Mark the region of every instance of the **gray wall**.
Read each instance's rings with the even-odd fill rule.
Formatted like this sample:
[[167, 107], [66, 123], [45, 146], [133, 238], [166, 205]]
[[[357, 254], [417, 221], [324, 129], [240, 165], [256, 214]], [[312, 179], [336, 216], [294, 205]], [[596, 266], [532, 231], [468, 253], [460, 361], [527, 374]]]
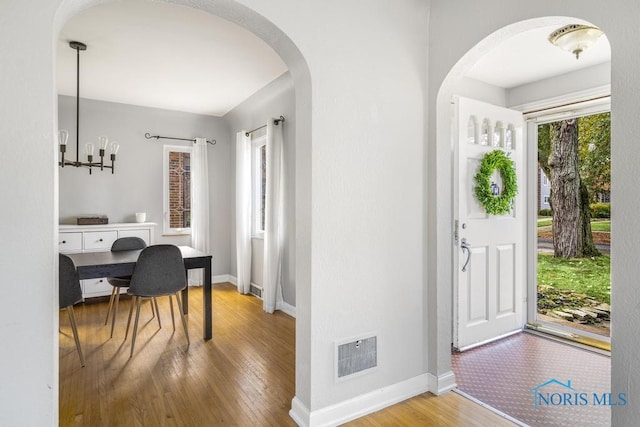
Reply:
[[498, 106], [506, 107], [506, 100], [507, 92], [505, 89], [467, 77], [460, 78], [460, 83], [456, 90], [456, 94], [461, 96], [483, 101]]
[[[163, 145], [191, 145], [185, 141], [145, 139], [144, 133], [185, 138], [204, 137], [217, 140], [217, 145], [208, 146], [210, 191], [210, 233], [214, 275], [229, 273], [229, 245], [231, 230], [231, 212], [228, 208], [231, 182], [229, 131], [224, 120], [216, 117], [91, 100], [80, 99], [80, 159], [85, 162], [84, 143], [92, 142], [96, 146], [98, 136], [103, 134], [120, 143], [120, 149], [117, 157], [115, 173], [95, 171], [90, 176], [87, 169], [70, 167], [59, 170], [59, 209], [60, 223], [74, 224], [78, 215], [95, 213], [108, 215], [110, 223], [123, 222], [134, 222], [134, 212], [147, 212], [147, 221], [157, 223], [155, 234], [155, 243], [190, 244], [190, 236], [162, 236], [163, 210]], [[59, 127], [70, 131], [66, 159], [75, 159], [75, 97], [59, 96]]]
[[[294, 176], [295, 154], [295, 92], [292, 80], [289, 73], [285, 73], [224, 116], [228, 123], [231, 135], [230, 139], [235, 140], [237, 132], [243, 130], [251, 130], [263, 125], [270, 119], [283, 115], [285, 119], [283, 130], [284, 145], [285, 213], [285, 241], [282, 265], [283, 298], [287, 304], [295, 306], [295, 261], [294, 257], [295, 249], [295, 226], [294, 222], [295, 214], [294, 204], [295, 184]], [[262, 286], [263, 239], [252, 239], [252, 275], [251, 282]], [[237, 275], [235, 234], [230, 241], [230, 274]], [[235, 148], [230, 150], [230, 174], [231, 190], [235, 192]], [[229, 207], [232, 212], [231, 219], [233, 229], [235, 230], [235, 195], [231, 195]]]
[[[133, 222], [135, 212], [147, 212], [147, 221], [157, 223], [155, 238], [157, 243], [190, 244], [190, 236], [162, 236], [163, 195], [162, 180], [163, 145], [190, 145], [185, 141], [145, 139], [144, 134], [192, 138], [198, 136], [217, 140], [217, 145], [208, 147], [210, 191], [211, 241], [214, 258], [213, 275], [237, 274], [235, 232], [235, 149], [236, 131], [250, 130], [263, 125], [272, 117], [285, 116], [284, 133], [285, 177], [286, 181], [285, 200], [285, 242], [282, 275], [284, 301], [295, 307], [294, 250], [295, 246], [294, 201], [292, 196], [295, 192], [294, 170], [295, 142], [295, 92], [290, 75], [285, 73], [227, 114], [224, 118], [84, 99], [80, 103], [80, 159], [85, 162], [84, 145], [89, 142], [97, 146], [97, 137], [103, 134], [120, 143], [115, 173], [94, 171], [90, 176], [87, 169], [67, 167], [60, 170], [60, 202], [59, 207], [60, 223], [74, 224], [77, 216], [84, 214], [106, 214], [111, 222]], [[59, 96], [59, 126], [70, 132], [66, 159], [75, 160], [75, 97]], [[262, 286], [263, 240], [253, 238], [252, 282]]]

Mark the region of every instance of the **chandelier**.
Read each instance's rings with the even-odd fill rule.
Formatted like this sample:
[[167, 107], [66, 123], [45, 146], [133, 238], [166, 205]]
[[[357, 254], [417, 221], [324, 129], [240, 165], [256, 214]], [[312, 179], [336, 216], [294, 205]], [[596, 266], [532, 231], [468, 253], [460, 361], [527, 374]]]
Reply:
[[94, 145], [90, 143], [85, 144], [85, 152], [87, 156], [87, 162], [81, 162], [79, 158], [79, 103], [80, 97], [79, 93], [80, 71], [80, 51], [86, 50], [87, 46], [82, 42], [72, 41], [68, 44], [71, 48], [76, 50], [77, 56], [76, 91], [76, 157], [75, 161], [66, 160], [65, 155], [69, 133], [66, 129], [60, 129], [58, 134], [60, 151], [61, 157], [59, 163], [60, 167], [70, 166], [77, 167], [87, 167], [91, 175], [93, 167], [99, 167], [102, 172], [105, 169], [111, 169], [111, 173], [114, 174], [114, 165], [119, 147], [118, 143], [114, 141], [110, 146], [110, 157], [111, 165], [104, 165], [104, 159], [106, 152], [109, 147], [109, 141], [107, 136], [99, 136], [97, 145], [98, 149], [99, 161], [94, 161]]

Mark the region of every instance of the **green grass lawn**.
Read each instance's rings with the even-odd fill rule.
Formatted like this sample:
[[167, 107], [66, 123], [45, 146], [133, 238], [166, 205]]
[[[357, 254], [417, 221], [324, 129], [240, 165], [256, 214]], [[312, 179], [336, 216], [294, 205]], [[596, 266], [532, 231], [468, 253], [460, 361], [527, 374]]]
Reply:
[[596, 299], [602, 302], [610, 303], [611, 288], [610, 283], [610, 257], [607, 255], [591, 258], [565, 259], [561, 258], [555, 258], [549, 254], [538, 254], [538, 268], [537, 279], [539, 285], [548, 285], [560, 290], [569, 290], [587, 295]]
[[592, 231], [599, 231], [610, 232], [611, 226], [611, 221], [609, 220], [595, 220], [590, 223], [592, 224], [591, 225]]
[[[594, 219], [591, 223], [592, 231], [599, 231], [610, 232], [611, 224], [611, 220], [602, 220]], [[537, 222], [537, 227], [547, 227], [552, 225], [552, 217], [538, 217]]]
[[550, 217], [538, 217], [537, 222], [537, 226], [540, 227], [550, 226], [552, 223], [552, 218]]

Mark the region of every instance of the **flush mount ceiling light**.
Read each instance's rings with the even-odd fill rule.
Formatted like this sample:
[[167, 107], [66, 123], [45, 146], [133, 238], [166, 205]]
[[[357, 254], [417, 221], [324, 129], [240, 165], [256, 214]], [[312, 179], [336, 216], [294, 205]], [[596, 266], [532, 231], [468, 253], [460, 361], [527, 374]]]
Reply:
[[58, 134], [59, 140], [60, 157], [59, 166], [64, 168], [65, 166], [82, 167], [88, 167], [90, 175], [93, 167], [99, 167], [102, 172], [105, 169], [111, 169], [111, 173], [114, 174], [114, 165], [119, 147], [118, 142], [112, 142], [110, 156], [111, 164], [107, 166], [104, 162], [105, 153], [108, 148], [108, 136], [98, 136], [98, 151], [100, 162], [94, 162], [94, 145], [90, 143], [85, 144], [85, 150], [88, 162], [81, 162], [79, 159], [79, 110], [80, 94], [79, 90], [80, 74], [80, 52], [86, 50], [87, 46], [83, 43], [76, 41], [70, 41], [69, 46], [76, 51], [76, 121], [76, 157], [75, 161], [66, 160], [65, 157], [69, 132], [64, 129], [60, 129]]
[[603, 33], [599, 28], [587, 25], [575, 24], [571, 24], [558, 29], [551, 33], [548, 38], [551, 43], [576, 55], [576, 59], [579, 59], [579, 55], [586, 49], [594, 44]]

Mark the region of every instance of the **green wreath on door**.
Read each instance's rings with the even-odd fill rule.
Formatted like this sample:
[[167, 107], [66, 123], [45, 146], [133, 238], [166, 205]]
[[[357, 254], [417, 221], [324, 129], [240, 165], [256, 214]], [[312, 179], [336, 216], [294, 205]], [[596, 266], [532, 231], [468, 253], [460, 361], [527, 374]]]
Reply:
[[[512, 209], [513, 201], [518, 192], [517, 177], [513, 161], [501, 150], [497, 149], [484, 155], [481, 162], [479, 171], [475, 176], [475, 183], [474, 192], [477, 199], [488, 214], [497, 215], [502, 215], [507, 213]], [[494, 170], [498, 170], [501, 176], [503, 185], [501, 190], [496, 191], [497, 186], [491, 180]]]

